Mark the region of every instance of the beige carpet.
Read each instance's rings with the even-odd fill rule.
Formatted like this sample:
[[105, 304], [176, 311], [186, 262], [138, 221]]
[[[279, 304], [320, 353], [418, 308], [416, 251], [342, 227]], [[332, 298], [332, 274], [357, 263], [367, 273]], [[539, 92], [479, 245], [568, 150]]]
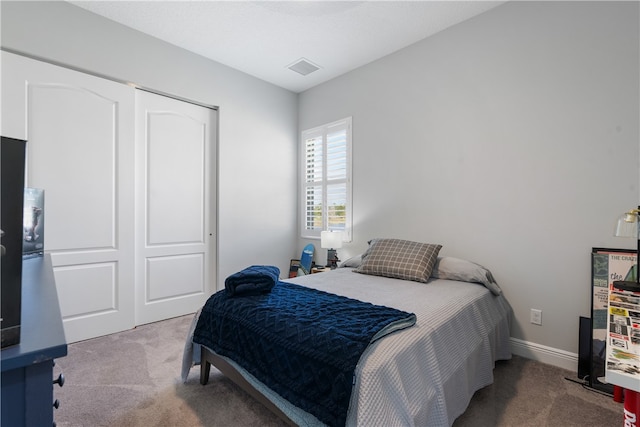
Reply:
[[[187, 383], [181, 383], [180, 374], [183, 345], [191, 320], [191, 315], [139, 327], [133, 330], [69, 345], [69, 356], [57, 360], [53, 374], [64, 373], [66, 381], [63, 388], [54, 387], [54, 398], [60, 399], [60, 408], [54, 411], [54, 419], [59, 427], [136, 426], [169, 426], [173, 427], [222, 426], [283, 426], [282, 422], [213, 368], [209, 385], [200, 386], [198, 368], [192, 368]], [[466, 412], [454, 423], [454, 427], [514, 426], [591, 426], [598, 427], [622, 425], [622, 405], [608, 397], [587, 389], [564, 378], [576, 378], [574, 373], [515, 356], [512, 360], [497, 363], [494, 384], [476, 392]]]

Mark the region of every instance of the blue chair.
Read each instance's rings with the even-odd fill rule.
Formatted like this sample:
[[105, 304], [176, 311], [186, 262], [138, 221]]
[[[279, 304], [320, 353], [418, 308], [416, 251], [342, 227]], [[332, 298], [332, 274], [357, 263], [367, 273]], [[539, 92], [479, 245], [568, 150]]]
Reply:
[[300, 259], [291, 259], [289, 276], [290, 278], [299, 276], [300, 275], [307, 275], [311, 273], [311, 269], [313, 264], [313, 259], [315, 248], [313, 244], [307, 244], [304, 248], [301, 255]]

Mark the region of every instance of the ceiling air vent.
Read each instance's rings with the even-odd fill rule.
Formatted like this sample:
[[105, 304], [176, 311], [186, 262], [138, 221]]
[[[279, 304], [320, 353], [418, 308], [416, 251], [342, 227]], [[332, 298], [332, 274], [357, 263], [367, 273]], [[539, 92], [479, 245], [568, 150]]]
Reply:
[[301, 58], [292, 64], [288, 66], [289, 69], [298, 73], [305, 76], [320, 69], [320, 67], [314, 64], [305, 58]]

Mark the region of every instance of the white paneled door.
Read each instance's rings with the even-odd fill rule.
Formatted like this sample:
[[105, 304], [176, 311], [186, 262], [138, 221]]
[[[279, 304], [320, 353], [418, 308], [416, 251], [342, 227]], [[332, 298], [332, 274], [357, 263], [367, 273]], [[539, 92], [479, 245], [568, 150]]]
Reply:
[[215, 218], [215, 185], [213, 171], [215, 148], [216, 110], [143, 91], [139, 89], [136, 93], [136, 160], [136, 209], [138, 213], [136, 225], [136, 323], [141, 324], [195, 312], [204, 302], [213, 290], [210, 285], [213, 273]]
[[215, 256], [215, 143], [217, 118], [215, 110], [140, 91], [130, 86], [2, 51], [2, 135], [27, 140], [26, 184], [45, 190], [45, 250], [51, 254], [67, 342], [74, 342], [132, 328], [136, 325], [194, 312], [216, 288], [212, 282]]
[[135, 90], [131, 87], [64, 68], [2, 52], [2, 135], [27, 139], [26, 186], [45, 189], [44, 230], [44, 249], [51, 254], [61, 310], [67, 341], [72, 342], [120, 331], [134, 327], [134, 198], [134, 182]]

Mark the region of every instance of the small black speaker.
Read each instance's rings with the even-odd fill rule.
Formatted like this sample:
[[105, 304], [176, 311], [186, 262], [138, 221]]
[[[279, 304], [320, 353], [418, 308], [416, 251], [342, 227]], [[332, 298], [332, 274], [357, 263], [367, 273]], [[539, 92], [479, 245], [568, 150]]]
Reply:
[[578, 378], [583, 380], [590, 374], [591, 348], [591, 330], [592, 326], [590, 318], [580, 316], [579, 321], [579, 343], [578, 366]]

